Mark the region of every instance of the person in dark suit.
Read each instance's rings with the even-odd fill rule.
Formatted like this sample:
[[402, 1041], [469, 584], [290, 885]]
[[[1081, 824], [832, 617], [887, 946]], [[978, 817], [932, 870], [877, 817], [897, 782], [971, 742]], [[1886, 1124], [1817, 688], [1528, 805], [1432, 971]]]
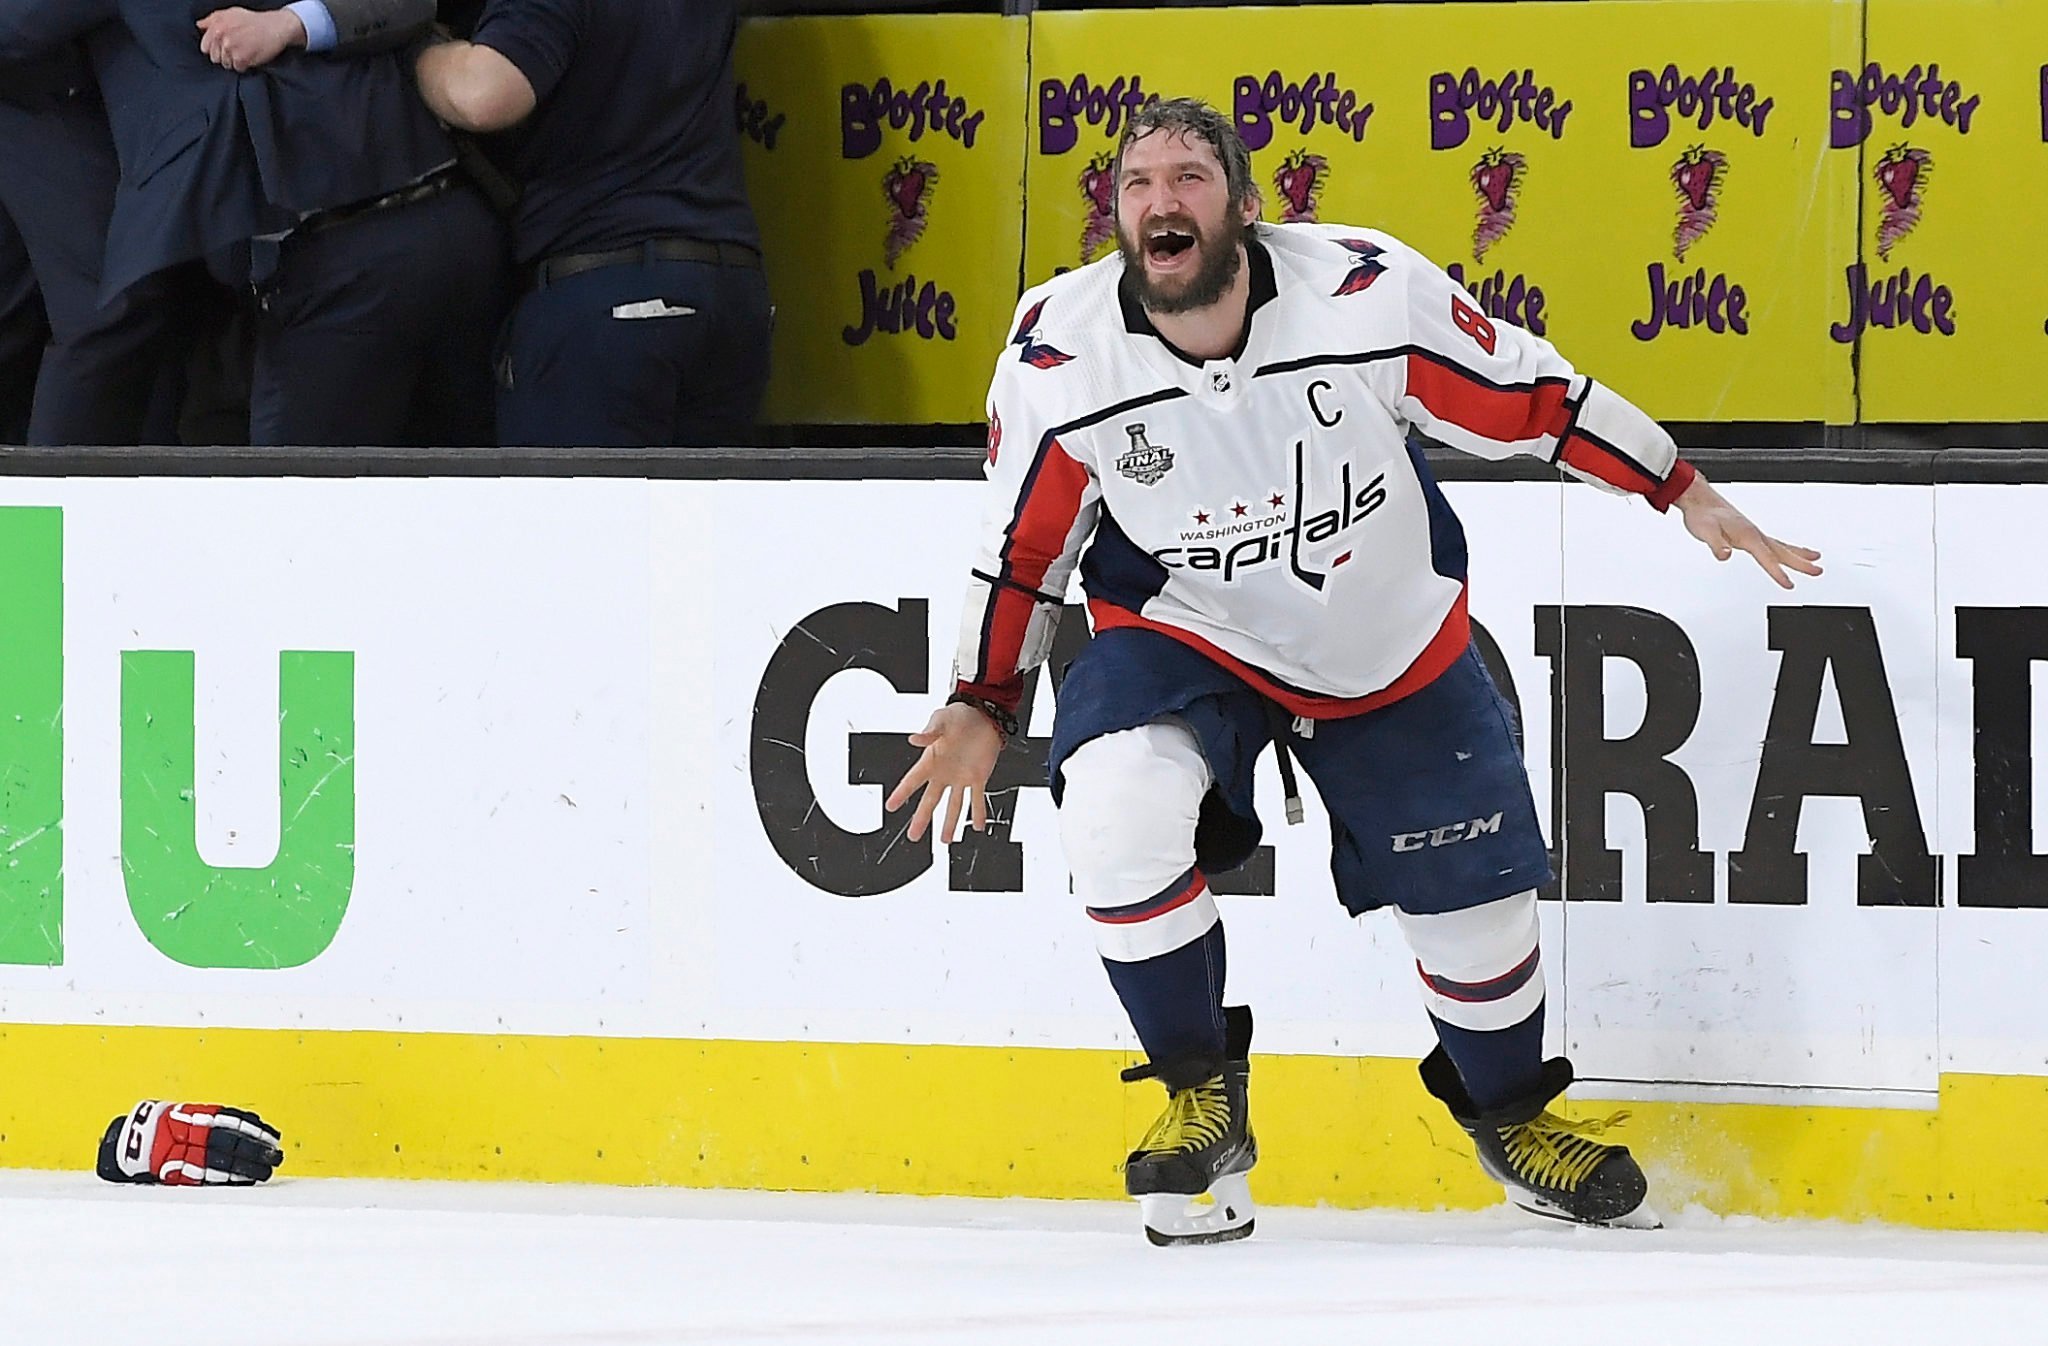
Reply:
[[731, 60], [736, 21], [733, 0], [488, 0], [471, 42], [448, 42], [422, 50], [416, 68], [423, 97], [449, 125], [480, 133], [520, 126], [509, 162], [525, 189], [514, 224], [515, 251], [529, 286], [510, 321], [499, 364], [499, 433], [503, 444], [652, 446], [746, 443], [768, 377], [771, 312], [755, 221], [743, 187]]
[[22, 58], [82, 34], [104, 95], [123, 167], [107, 242], [102, 296], [111, 299], [142, 280], [191, 259], [204, 259], [217, 276], [253, 292], [258, 308], [250, 440], [259, 445], [380, 444], [493, 444], [489, 360], [490, 337], [507, 294], [502, 226], [483, 199], [454, 171], [454, 146], [413, 88], [397, 52], [431, 27], [433, 0], [325, 0], [338, 38], [332, 51], [318, 55], [295, 50], [247, 72], [216, 64], [202, 48], [209, 3], [181, 5], [172, 0], [12, 0], [0, 13], [0, 60]]
[[4, 211], [0, 211], [0, 445], [25, 444], [36, 375], [47, 333], [39, 297], [25, 247]]
[[24, 442], [45, 445], [163, 443], [174, 439], [172, 407], [181, 315], [174, 296], [182, 278], [168, 270], [129, 288], [103, 306], [100, 277], [119, 170], [107, 118], [82, 54], [67, 45], [36, 61], [0, 66], [0, 209], [12, 222], [47, 316], [48, 344], [40, 356]]

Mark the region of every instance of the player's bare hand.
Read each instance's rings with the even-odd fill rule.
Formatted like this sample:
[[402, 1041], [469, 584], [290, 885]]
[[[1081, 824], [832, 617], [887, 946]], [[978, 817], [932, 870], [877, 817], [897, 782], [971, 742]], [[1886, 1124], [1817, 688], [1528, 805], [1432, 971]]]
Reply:
[[241, 73], [267, 65], [292, 47], [305, 46], [308, 39], [304, 25], [296, 14], [284, 9], [260, 12], [235, 6], [214, 11], [198, 21], [202, 53], [219, 66]]
[[1729, 502], [1701, 474], [1675, 501], [1689, 532], [1712, 550], [1717, 560], [1727, 561], [1737, 550], [1749, 554], [1777, 585], [1788, 590], [1794, 586], [1790, 571], [1809, 576], [1821, 575], [1820, 552], [1769, 537]]
[[884, 807], [893, 812], [923, 791], [906, 834], [912, 842], [922, 839], [942, 801], [947, 809], [940, 839], [950, 844], [958, 835], [963, 803], [975, 830], [985, 830], [988, 822], [986, 787], [1003, 744], [1003, 734], [983, 712], [967, 704], [946, 704], [934, 713], [924, 730], [909, 736], [909, 741], [925, 751], [890, 794]]

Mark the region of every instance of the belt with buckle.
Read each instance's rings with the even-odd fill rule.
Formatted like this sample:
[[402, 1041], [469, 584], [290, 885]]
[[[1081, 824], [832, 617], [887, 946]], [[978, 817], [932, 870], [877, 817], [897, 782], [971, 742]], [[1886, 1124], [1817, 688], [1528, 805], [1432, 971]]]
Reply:
[[749, 246], [730, 243], [716, 243], [681, 237], [668, 237], [609, 251], [557, 255], [541, 262], [534, 268], [534, 286], [539, 289], [586, 272], [617, 266], [656, 261], [685, 261], [759, 270], [762, 263], [759, 251]]
[[301, 221], [293, 232], [303, 234], [314, 234], [361, 218], [371, 214], [412, 204], [440, 195], [451, 187], [456, 179], [456, 170], [448, 167], [410, 185], [380, 196], [348, 205], [314, 213]]

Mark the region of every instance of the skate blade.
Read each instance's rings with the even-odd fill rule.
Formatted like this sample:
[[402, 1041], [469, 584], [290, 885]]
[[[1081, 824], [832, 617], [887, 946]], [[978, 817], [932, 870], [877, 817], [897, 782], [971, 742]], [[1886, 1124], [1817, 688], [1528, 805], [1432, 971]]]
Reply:
[[1513, 1202], [1515, 1206], [1525, 1212], [1561, 1222], [1592, 1228], [1608, 1228], [1642, 1230], [1656, 1230], [1665, 1227], [1661, 1218], [1646, 1202], [1624, 1215], [1607, 1220], [1588, 1220], [1574, 1216], [1556, 1207], [1537, 1203]]
[[1655, 1210], [1645, 1203], [1627, 1214], [1607, 1223], [1606, 1227], [1645, 1230], [1660, 1229], [1664, 1227], [1664, 1222]]
[[1155, 1246], [1193, 1246], [1232, 1242], [1253, 1234], [1255, 1209], [1244, 1174], [1240, 1173], [1219, 1177], [1209, 1190], [1210, 1205], [1197, 1205], [1194, 1198], [1179, 1194], [1149, 1194], [1138, 1198], [1147, 1238]]

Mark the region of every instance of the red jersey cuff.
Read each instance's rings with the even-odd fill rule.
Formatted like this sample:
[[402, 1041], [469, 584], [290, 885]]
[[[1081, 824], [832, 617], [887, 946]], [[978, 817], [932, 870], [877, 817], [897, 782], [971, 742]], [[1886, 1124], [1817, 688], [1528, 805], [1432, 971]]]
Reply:
[[1014, 715], [1020, 706], [1024, 689], [1024, 678], [1020, 676], [999, 684], [982, 684], [961, 680], [956, 683], [956, 693], [991, 701]]
[[1650, 504], [1660, 512], [1665, 512], [1693, 482], [1697, 475], [1696, 469], [1683, 458], [1677, 458], [1666, 481], [1656, 490], [1646, 497]]

